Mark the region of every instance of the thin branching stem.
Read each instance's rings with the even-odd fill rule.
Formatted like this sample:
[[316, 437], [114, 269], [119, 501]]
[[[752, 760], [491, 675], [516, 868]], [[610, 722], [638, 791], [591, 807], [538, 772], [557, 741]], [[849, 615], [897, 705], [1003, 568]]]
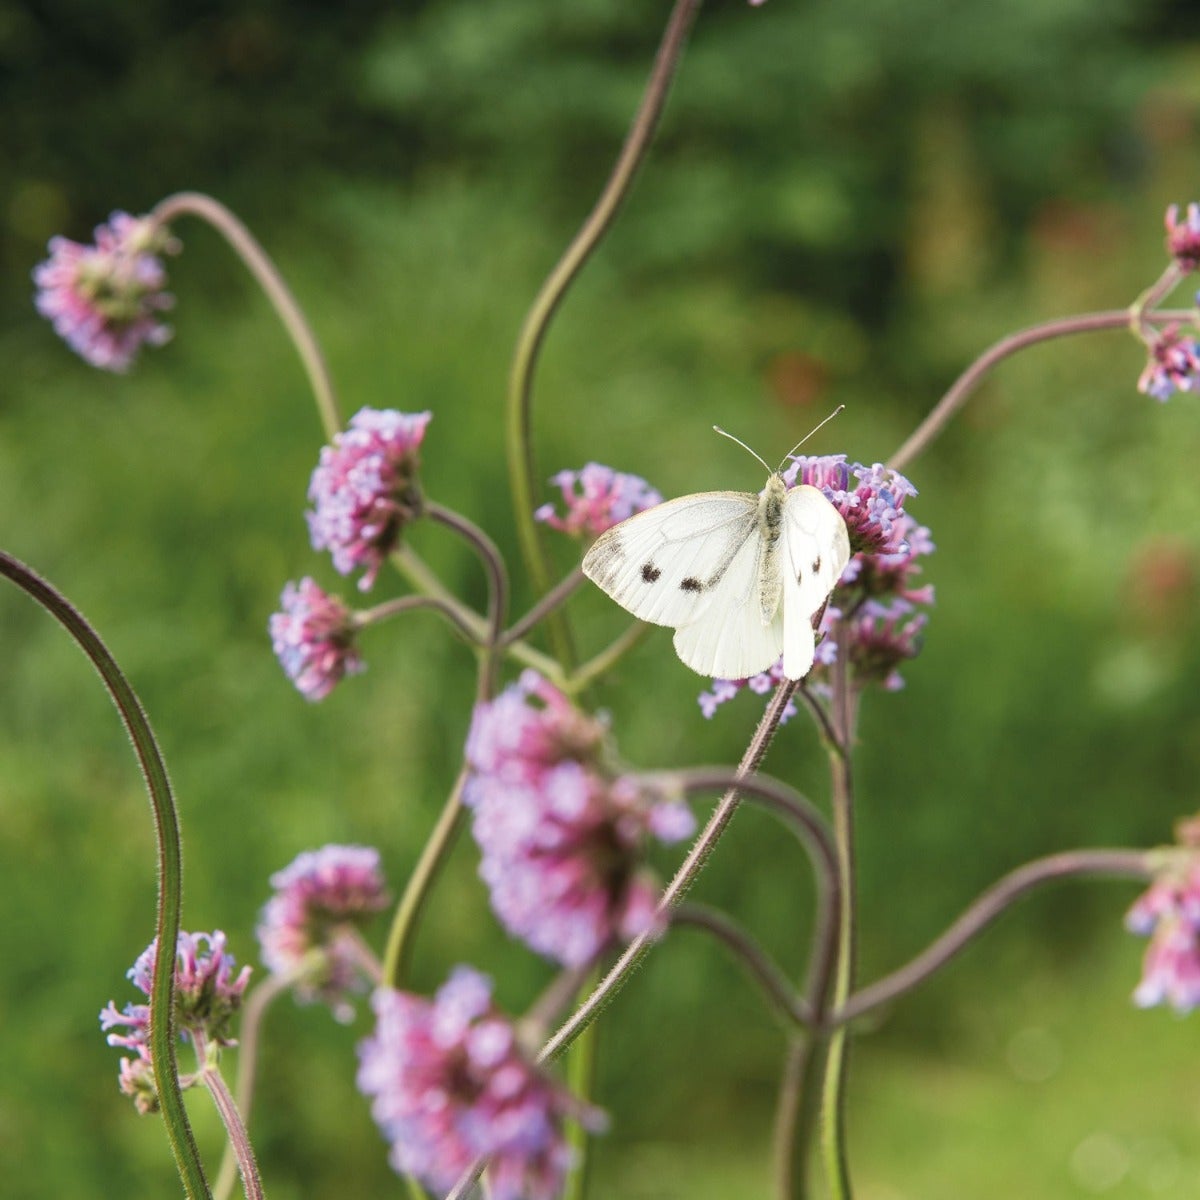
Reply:
[[17, 559], [0, 550], [0, 572], [23, 590], [61, 623], [98, 671], [126, 729], [143, 775], [151, 805], [156, 833], [158, 894], [156, 924], [157, 952], [151, 987], [149, 1040], [157, 1095], [178, 1170], [189, 1200], [208, 1200], [210, 1192], [186, 1110], [178, 1078], [174, 1013], [174, 976], [182, 903], [182, 849], [177, 810], [166, 766], [150, 723], [137, 695], [95, 630], [58, 590]]
[[189, 215], [204, 219], [221, 234], [257, 280], [290, 336], [300, 358], [312, 389], [327, 438], [331, 440], [341, 428], [342, 424], [331, 374], [316, 337], [303, 312], [274, 262], [240, 219], [213, 197], [197, 192], [181, 192], [166, 197], [153, 209], [152, 218], [166, 226], [180, 216]]
[[[526, 317], [518, 337], [509, 376], [505, 441], [518, 538], [534, 592], [540, 595], [550, 587], [550, 577], [537, 524], [533, 517], [537, 470], [531, 436], [533, 380], [540, 350], [553, 316], [576, 277], [612, 223], [650, 146], [690, 28], [702, 0], [676, 0], [662, 39], [643, 98], [611, 174], [590, 214], [540, 289]], [[572, 660], [566, 624], [555, 613], [549, 626], [558, 659], [568, 668]]]
[[264, 1200], [265, 1194], [253, 1149], [240, 1113], [224, 1079], [215, 1063], [207, 1063], [199, 1073], [199, 1077], [211, 1096], [223, 1123], [241, 1175], [246, 1200]]
[[855, 992], [827, 1018], [831, 1024], [843, 1025], [903, 996], [943, 967], [1010, 906], [1033, 891], [1071, 878], [1094, 877], [1145, 879], [1153, 875], [1152, 852], [1126, 849], [1095, 849], [1063, 852], [1035, 860], [1007, 874], [989, 888], [928, 948], [907, 964], [874, 983]]
[[811, 1024], [812, 1014], [805, 999], [795, 995], [789, 980], [746, 930], [721, 911], [706, 905], [684, 902], [671, 915], [671, 929], [690, 927], [704, 931], [725, 946], [759, 988], [774, 1012], [789, 1031], [794, 1033], [797, 1027], [804, 1028]]
[[527, 613], [504, 632], [500, 640], [501, 647], [506, 647], [529, 633], [544, 619], [564, 603], [582, 585], [586, 578], [580, 567], [576, 567], [562, 580], [543, 596]]

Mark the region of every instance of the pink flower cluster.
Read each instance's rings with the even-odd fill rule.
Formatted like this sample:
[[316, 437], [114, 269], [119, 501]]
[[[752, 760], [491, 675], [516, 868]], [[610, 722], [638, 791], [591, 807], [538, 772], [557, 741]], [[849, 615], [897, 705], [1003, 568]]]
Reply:
[[350, 990], [363, 990], [363, 963], [356, 931], [387, 904], [389, 899], [381, 871], [378, 851], [370, 847], [330, 844], [313, 851], [304, 852], [283, 869], [270, 876], [275, 893], [263, 908], [257, 931], [263, 961], [273, 974], [289, 979], [300, 1002], [320, 999], [330, 1005], [338, 1019], [349, 1020], [354, 1014], [345, 997]]
[[662, 503], [662, 495], [639, 476], [618, 472], [609, 467], [592, 462], [577, 471], [563, 470], [550, 480], [560, 489], [565, 510], [563, 516], [558, 516], [553, 503], [547, 503], [536, 510], [534, 518], [570, 535], [595, 538], [616, 524], [639, 512]]
[[494, 700], [477, 705], [465, 752], [471, 772], [463, 800], [474, 812], [473, 833], [483, 855], [479, 873], [489, 889], [492, 907], [505, 927], [537, 952], [571, 967], [591, 961], [616, 939], [629, 940], [652, 927], [659, 888], [642, 861], [650, 837], [669, 843], [689, 836], [695, 821], [686, 805], [653, 792], [634, 776], [620, 774], [607, 766], [605, 725], [577, 710], [563, 694], [531, 670]]
[[1147, 344], [1148, 361], [1138, 380], [1138, 390], [1162, 402], [1167, 401], [1176, 392], [1194, 391], [1200, 386], [1200, 349], [1195, 338], [1184, 334], [1177, 323], [1171, 323], [1158, 332]]
[[551, 1200], [560, 1193], [571, 1156], [561, 1126], [567, 1113], [598, 1129], [600, 1115], [586, 1110], [535, 1068], [518, 1043], [513, 1026], [493, 1005], [488, 977], [460, 965], [432, 999], [380, 988], [372, 998], [377, 1020], [374, 1034], [359, 1045], [358, 1088], [372, 1099], [372, 1114], [391, 1145], [390, 1161], [397, 1172], [415, 1176], [433, 1190], [444, 1194], [478, 1158], [488, 1157], [488, 1195], [494, 1200]]
[[[933, 586], [917, 584], [922, 559], [935, 549], [929, 531], [904, 511], [905, 501], [918, 493], [906, 477], [878, 463], [871, 466], [846, 462], [845, 456], [796, 456], [784, 475], [789, 486], [804, 484], [819, 488], [845, 518], [853, 555], [832, 594], [818, 631], [827, 635], [818, 643], [813, 671], [807, 679], [811, 687], [825, 688], [829, 670], [844, 645], [854, 686], [876, 684], [892, 691], [904, 686], [898, 668], [920, 651], [922, 631], [928, 619], [916, 606], [933, 604]], [[710, 719], [720, 706], [747, 688], [761, 695], [772, 691], [784, 678], [778, 665], [748, 680], [714, 680], [713, 688], [698, 697], [703, 715]], [[796, 707], [789, 703], [783, 719], [793, 716]]]
[[143, 344], [160, 345], [170, 338], [172, 330], [158, 319], [158, 314], [172, 306], [173, 298], [165, 291], [167, 276], [160, 254], [178, 252], [179, 244], [153, 217], [135, 218], [123, 212], [114, 212], [108, 223], [95, 227], [95, 244], [87, 245], [56, 236], [49, 243], [50, 257], [32, 272], [38, 291], [35, 301], [38, 311], [52, 322], [56, 332], [83, 358], [96, 367], [116, 372], [126, 372]]
[[282, 610], [270, 616], [269, 629], [274, 651], [287, 675], [305, 698], [314, 702], [325, 698], [345, 675], [359, 673], [365, 669], [355, 642], [357, 627], [353, 613], [340, 599], [326, 592], [310, 578], [306, 577], [297, 584], [287, 583], [281, 597]]
[[[180, 1034], [191, 1038], [198, 1048], [213, 1045], [223, 1046], [235, 1044], [228, 1031], [232, 1018], [241, 1005], [251, 970], [247, 965], [235, 976], [235, 959], [225, 951], [225, 935], [219, 931], [210, 934], [181, 932], [178, 936], [175, 973], [175, 1024]], [[109, 1033], [107, 1043], [134, 1051], [134, 1058], [122, 1058], [119, 1076], [120, 1091], [132, 1097], [140, 1113], [155, 1111], [158, 1105], [149, 1041], [151, 1006], [129, 1003], [119, 1012], [112, 1000], [100, 1013], [101, 1030], [108, 1031], [126, 1025], [129, 1033]], [[142, 953], [126, 975], [147, 997], [151, 996], [157, 949], [156, 940]]]
[[1182, 1014], [1200, 1005], [1200, 847], [1192, 843], [1179, 851], [1168, 852], [1162, 872], [1133, 905], [1126, 916], [1126, 927], [1133, 932], [1151, 938], [1144, 958], [1142, 979], [1134, 994], [1134, 1002], [1143, 1008], [1168, 1003]]
[[314, 508], [307, 515], [313, 549], [331, 551], [334, 567], [344, 576], [362, 568], [364, 572], [358, 585], [364, 592], [371, 587], [385, 558], [398, 545], [403, 527], [422, 512], [422, 499], [416, 476], [419, 466], [419, 451], [431, 413], [404, 414], [397, 411], [363, 408], [351, 420], [348, 429], [336, 435], [332, 445], [324, 447], [311, 479], [308, 497]]
[[1166, 211], [1165, 218], [1168, 250], [1177, 263], [1186, 271], [1191, 272], [1200, 269], [1200, 205], [1191, 202], [1187, 207], [1185, 218], [1181, 220], [1179, 205], [1171, 204]]

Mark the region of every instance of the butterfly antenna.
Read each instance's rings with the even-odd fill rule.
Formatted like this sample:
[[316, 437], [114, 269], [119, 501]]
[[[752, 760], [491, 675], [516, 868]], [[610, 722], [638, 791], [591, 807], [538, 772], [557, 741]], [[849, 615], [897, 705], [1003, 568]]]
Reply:
[[795, 452], [799, 448], [822, 428], [844, 410], [845, 405], [841, 404], [800, 440], [784, 458], [780, 465], [779, 470], [782, 470], [783, 465]]
[[717, 425], [713, 426], [714, 431], [739, 445], [759, 461], [770, 474], [772, 470], [767, 463], [752, 449], [738, 438]]

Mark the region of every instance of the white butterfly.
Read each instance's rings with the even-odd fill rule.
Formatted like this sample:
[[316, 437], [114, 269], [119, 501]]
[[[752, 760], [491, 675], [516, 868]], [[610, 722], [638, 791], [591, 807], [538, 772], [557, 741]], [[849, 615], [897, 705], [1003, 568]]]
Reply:
[[601, 534], [583, 559], [583, 572], [622, 606], [641, 620], [675, 628], [674, 645], [681, 662], [702, 675], [739, 680], [766, 670], [783, 655], [783, 674], [793, 681], [804, 677], [812, 666], [815, 649], [814, 621], [851, 558], [845, 520], [819, 489], [805, 485], [788, 488], [779, 471], [773, 471], [761, 493], [718, 491], [684, 496], [638, 513]]

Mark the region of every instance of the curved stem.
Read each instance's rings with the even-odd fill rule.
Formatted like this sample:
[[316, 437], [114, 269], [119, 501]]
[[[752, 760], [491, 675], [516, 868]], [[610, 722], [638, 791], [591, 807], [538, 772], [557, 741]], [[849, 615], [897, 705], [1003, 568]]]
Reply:
[[585, 580], [581, 567], [576, 566], [569, 574], [542, 597], [529, 612], [504, 632], [500, 640], [500, 646], [506, 647], [527, 634], [540, 623], [543, 619], [560, 606], [580, 587]]
[[[681, 901], [701, 871], [735, 812], [743, 791], [771, 801], [782, 795], [792, 799], [797, 795], [777, 782], [760, 779], [753, 775], [764, 756], [794, 688], [793, 683], [784, 683], [777, 689], [739, 766], [732, 776], [725, 774], [723, 782], [732, 781], [691, 850], [660, 898], [657, 911], [660, 918], [666, 917]], [[647, 932], [634, 939], [624, 950], [589, 997], [546, 1043], [538, 1057], [540, 1063], [561, 1053], [611, 1000], [655, 940], [654, 932]], [[813, 809], [812, 841], [806, 844], [821, 848], [827, 844], [816, 830], [824, 824]], [[689, 773], [688, 778], [694, 779], [696, 773]]]
[[[428, 606], [442, 609], [474, 645], [483, 645], [487, 642], [489, 627], [485, 618], [459, 601], [420, 557], [407, 544], [403, 544], [390, 555], [391, 562], [406, 580], [421, 593], [424, 599], [437, 602]], [[524, 665], [533, 668], [557, 686], [563, 687], [565, 679], [562, 669], [556, 660], [536, 650], [522, 640], [504, 644], [504, 652]], [[403, 611], [400, 600], [388, 602], [368, 611], [375, 613], [388, 608], [388, 604], [393, 603], [398, 607], [382, 615], [390, 615], [391, 611]], [[411, 602], [407, 607], [413, 608], [423, 606]], [[418, 598], [406, 597], [402, 601], [410, 601]]]
[[1099, 849], [1064, 852], [1036, 860], [1012, 871], [990, 887], [931, 945], [909, 963], [852, 995], [829, 1016], [830, 1024], [843, 1025], [901, 996], [925, 980], [947, 963], [1014, 902], [1040, 887], [1073, 877], [1088, 876], [1146, 879], [1153, 875], [1150, 852], [1122, 849]]
[[479, 624], [469, 620], [461, 605], [451, 605], [431, 596], [418, 595], [398, 597], [354, 614], [356, 627], [363, 628], [404, 613], [425, 609], [437, 612], [461, 634], [465, 641], [474, 646], [479, 646]]
[[[535, 593], [545, 593], [550, 582], [539, 531], [533, 517], [536, 468], [531, 440], [531, 414], [533, 378], [539, 352], [551, 320], [568, 289], [614, 219], [652, 139], [690, 27], [701, 0], [676, 0], [639, 108], [613, 170], [595, 206], [536, 296], [519, 334], [510, 371], [506, 421], [506, 442], [510, 481], [520, 545]], [[559, 660], [568, 665], [569, 640], [564, 622], [552, 619], [550, 630]]]
[[823, 1043], [811, 1034], [795, 1034], [790, 1038], [780, 1082], [772, 1140], [776, 1200], [802, 1200], [808, 1193], [808, 1165], [818, 1119], [817, 1090], [808, 1083]]
[[463, 815], [462, 794], [469, 770], [463, 765], [429, 839], [424, 846], [398, 906], [389, 935], [382, 968], [383, 985], [395, 989], [403, 987], [407, 974], [415, 927], [438, 871], [445, 861], [460, 826]]
[[795, 995], [788, 979], [749, 934], [727, 915], [710, 906], [684, 902], [678, 906], [671, 916], [671, 927], [691, 927], [703, 930], [713, 936], [729, 950], [759, 987], [775, 1013], [790, 1031], [810, 1025], [813, 1016], [806, 1002]]
[[[292, 980], [285, 976], [269, 975], [262, 983], [252, 990], [242, 1008], [239, 1029], [237, 1072], [235, 1087], [235, 1103], [245, 1126], [249, 1123], [254, 1094], [262, 1023], [269, 1005], [289, 988]], [[227, 1200], [236, 1182], [238, 1170], [238, 1160], [234, 1143], [231, 1138], [227, 1143], [213, 1191], [214, 1200]]]
[[242, 222], [225, 206], [210, 196], [197, 192], [182, 192], [168, 196], [157, 205], [151, 215], [165, 226], [181, 215], [192, 215], [205, 220], [221, 234], [255, 277], [287, 330], [300, 357], [314, 395], [327, 438], [332, 439], [342, 425], [331, 375], [317, 340], [300, 307], [271, 258]]
[[1059, 337], [1111, 329], [1128, 329], [1130, 321], [1130, 310], [1121, 309], [1079, 315], [1045, 322], [1017, 332], [998, 341], [978, 358], [963, 372], [919, 426], [889, 459], [887, 465], [897, 470], [903, 470], [929, 446], [963, 405], [988, 372], [1002, 360], [1029, 346]]
[[215, 1065], [204, 1066], [198, 1075], [209, 1092], [219, 1113], [234, 1152], [243, 1183], [246, 1200], [264, 1200], [265, 1195], [254, 1153], [244, 1124], [223, 1077]]
[[480, 673], [479, 699], [489, 697], [494, 689], [496, 663], [508, 607], [508, 577], [502, 557], [496, 545], [485, 532], [464, 516], [433, 502], [426, 502], [424, 512], [427, 517], [451, 529], [473, 546], [480, 558], [488, 575], [489, 590], [488, 627]]
[[570, 694], [577, 694], [606, 672], [643, 639], [652, 627], [644, 622], [635, 622], [604, 649], [581, 665], [566, 678], [564, 689]]
[[157, 946], [151, 991], [149, 1040], [157, 1095], [181, 1180], [190, 1200], [208, 1200], [210, 1193], [179, 1085], [174, 1024], [174, 973], [181, 918], [182, 888], [182, 852], [177, 810], [166, 766], [150, 723], [139, 699], [95, 630], [58, 590], [17, 559], [0, 550], [0, 573], [17, 585], [60, 622], [95, 667], [109, 693], [132, 744], [147, 788], [156, 831], [158, 892], [156, 923]]

